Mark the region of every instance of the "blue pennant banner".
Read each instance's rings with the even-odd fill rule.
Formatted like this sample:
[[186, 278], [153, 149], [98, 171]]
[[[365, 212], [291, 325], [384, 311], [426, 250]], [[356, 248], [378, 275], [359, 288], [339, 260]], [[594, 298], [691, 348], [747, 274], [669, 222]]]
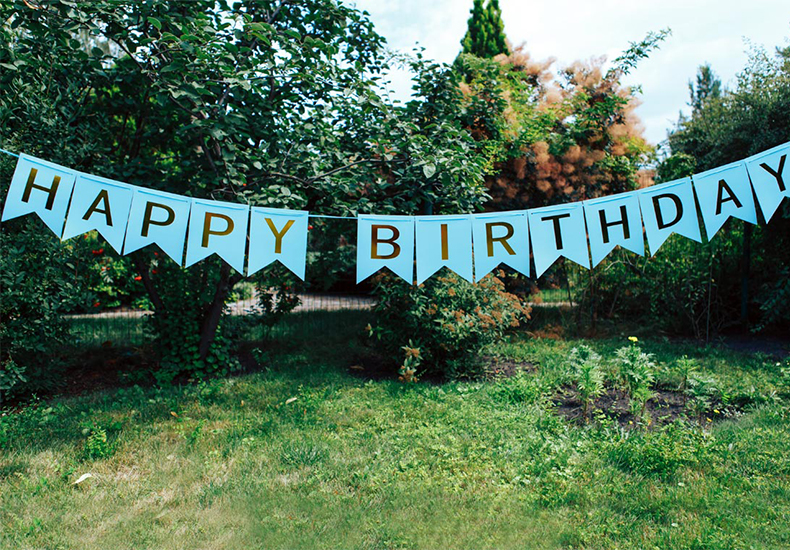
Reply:
[[[562, 256], [589, 269], [599, 264], [617, 246], [644, 256], [646, 239], [650, 255], [654, 255], [673, 232], [700, 243], [703, 226], [710, 240], [731, 216], [756, 225], [758, 208], [767, 224], [790, 193], [789, 142], [748, 158], [692, 176], [617, 195], [526, 210], [437, 216], [357, 215], [357, 283], [385, 267], [408, 282], [420, 284], [444, 267], [475, 283], [503, 264], [529, 277], [538, 278]], [[63, 241], [96, 230], [114, 250], [128, 254], [154, 243], [178, 264], [188, 267], [215, 253], [239, 273], [250, 276], [277, 261], [301, 279], [305, 279], [309, 217], [330, 217], [310, 214], [306, 211], [268, 208], [182, 196], [83, 173], [21, 153], [3, 205], [2, 222], [34, 212]]]
[[86, 174], [79, 174], [76, 180], [62, 238], [64, 240], [81, 235], [89, 231], [97, 230], [118, 254], [122, 252], [128, 218], [134, 192], [134, 187], [124, 183]]
[[653, 256], [670, 235], [675, 233], [696, 241], [701, 242], [700, 226], [696, 211], [696, 205], [692, 184], [690, 178], [685, 178], [649, 187], [637, 192], [650, 253]]
[[77, 173], [61, 166], [21, 153], [6, 199], [2, 216], [2, 222], [31, 213], [36, 213], [59, 238], [62, 236], [66, 214]]
[[251, 211], [250, 232], [248, 263], [248, 277], [276, 260], [304, 281], [305, 274], [308, 230], [308, 212], [294, 210], [253, 207]]
[[536, 272], [535, 276], [540, 277], [559, 257], [565, 257], [589, 269], [590, 261], [586, 233], [583, 203], [575, 202], [565, 204], [534, 209], [528, 211], [530, 233]]

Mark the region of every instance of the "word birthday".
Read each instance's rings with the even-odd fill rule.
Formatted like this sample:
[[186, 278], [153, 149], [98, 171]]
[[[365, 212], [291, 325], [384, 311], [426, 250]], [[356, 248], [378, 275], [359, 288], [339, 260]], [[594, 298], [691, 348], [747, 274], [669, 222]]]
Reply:
[[[639, 255], [646, 254], [645, 240], [652, 256], [673, 232], [701, 243], [701, 224], [710, 240], [731, 216], [756, 225], [759, 210], [767, 224], [784, 198], [790, 197], [785, 168], [790, 146], [790, 142], [749, 158], [679, 180], [606, 197], [527, 210], [492, 213], [435, 216], [359, 215], [357, 219], [357, 283], [385, 267], [411, 283], [419, 284], [445, 266], [469, 281], [478, 281], [502, 263], [528, 276], [539, 277], [561, 256], [588, 268], [594, 267], [618, 245]], [[153, 243], [184, 268], [215, 253], [240, 273], [250, 276], [277, 260], [303, 280], [305, 273], [309, 211], [267, 208], [181, 196], [82, 173], [22, 153], [19, 159], [2, 212], [2, 221], [35, 212], [62, 241], [95, 229], [119, 254], [128, 254]]]

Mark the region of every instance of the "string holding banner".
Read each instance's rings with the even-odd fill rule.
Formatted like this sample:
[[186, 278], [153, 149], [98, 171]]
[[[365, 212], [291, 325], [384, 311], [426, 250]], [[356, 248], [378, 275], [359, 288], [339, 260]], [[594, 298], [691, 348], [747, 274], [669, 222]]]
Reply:
[[277, 260], [303, 280], [305, 275], [309, 218], [357, 220], [357, 283], [385, 267], [410, 283], [419, 284], [445, 266], [469, 281], [478, 281], [502, 263], [530, 277], [533, 261], [535, 277], [539, 277], [561, 256], [588, 268], [594, 267], [618, 246], [643, 256], [646, 242], [652, 256], [673, 232], [701, 243], [701, 227], [710, 240], [731, 216], [756, 225], [759, 210], [767, 224], [785, 199], [790, 197], [790, 170], [787, 160], [790, 142], [745, 159], [682, 179], [616, 195], [526, 210], [441, 216], [379, 215], [340, 216], [270, 208], [188, 197], [85, 174], [51, 162], [0, 148], [0, 152], [19, 158], [0, 218], [3, 222], [34, 212], [62, 241], [95, 230], [119, 253], [128, 254], [154, 243], [180, 265], [187, 267], [215, 253], [240, 273], [250, 276]]

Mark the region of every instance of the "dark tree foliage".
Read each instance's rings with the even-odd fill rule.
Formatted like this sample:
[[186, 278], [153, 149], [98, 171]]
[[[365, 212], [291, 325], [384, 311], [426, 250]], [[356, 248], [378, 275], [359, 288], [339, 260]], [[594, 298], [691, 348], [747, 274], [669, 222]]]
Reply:
[[506, 36], [504, 32], [504, 24], [502, 20], [499, 0], [491, 0], [484, 6], [483, 0], [475, 0], [468, 23], [468, 29], [462, 41], [462, 53], [474, 55], [483, 58], [492, 58], [500, 54], [505, 54], [509, 53]]

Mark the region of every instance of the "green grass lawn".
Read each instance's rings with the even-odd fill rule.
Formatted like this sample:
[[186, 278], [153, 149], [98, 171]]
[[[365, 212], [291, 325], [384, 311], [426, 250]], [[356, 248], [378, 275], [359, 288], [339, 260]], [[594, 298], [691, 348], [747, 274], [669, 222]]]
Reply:
[[[166, 389], [133, 387], [37, 404], [0, 419], [0, 549], [407, 549], [611, 548], [666, 549], [790, 548], [790, 415], [786, 381], [774, 359], [689, 344], [648, 340], [640, 343], [661, 362], [660, 383], [672, 385], [672, 364], [682, 353], [697, 358], [729, 402], [738, 404], [736, 416], [704, 423], [678, 421], [656, 430], [627, 429], [604, 419], [585, 426], [556, 413], [552, 400], [563, 380], [563, 359], [578, 341], [535, 340], [517, 336], [494, 351], [501, 356], [536, 363], [537, 371], [498, 381], [406, 385], [393, 381], [370, 381], [348, 374], [357, 352], [364, 314], [326, 313], [330, 330], [276, 330], [271, 352], [261, 355], [262, 372]], [[621, 339], [588, 342], [607, 358], [625, 342]], [[87, 472], [94, 476], [75, 486], [74, 481]]]

